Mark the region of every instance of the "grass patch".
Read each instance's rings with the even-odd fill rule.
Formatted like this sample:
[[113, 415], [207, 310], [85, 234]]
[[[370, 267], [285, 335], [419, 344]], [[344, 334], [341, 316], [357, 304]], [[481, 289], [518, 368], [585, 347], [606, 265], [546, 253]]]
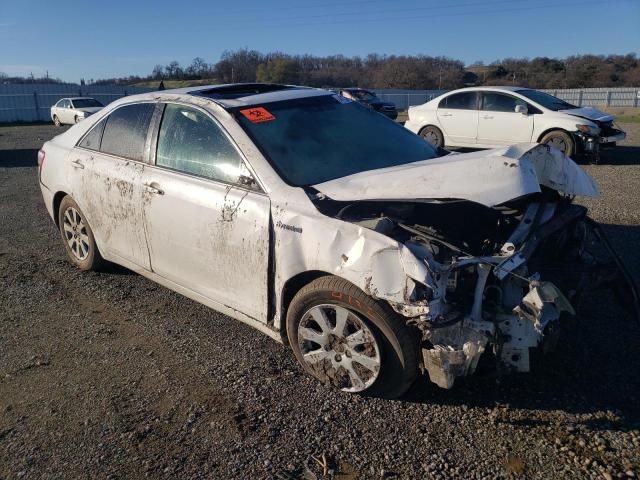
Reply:
[[617, 116], [615, 120], [616, 122], [623, 123], [640, 123], [640, 114], [636, 115], [627, 115]]

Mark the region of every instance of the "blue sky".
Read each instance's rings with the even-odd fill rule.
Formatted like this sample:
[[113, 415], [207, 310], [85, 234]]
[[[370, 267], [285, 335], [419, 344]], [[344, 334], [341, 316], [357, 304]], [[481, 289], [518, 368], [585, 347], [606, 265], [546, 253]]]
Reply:
[[184, 66], [197, 56], [214, 63], [223, 51], [241, 48], [292, 53], [363, 55], [368, 53], [444, 55], [470, 63], [478, 60], [488, 62], [505, 57], [564, 56], [581, 53], [607, 54], [640, 52], [640, 0], [342, 0], [245, 0], [241, 2], [193, 0], [186, 2], [159, 0], [146, 2], [115, 0], [0, 0], [0, 71], [12, 75], [42, 75], [48, 70], [50, 76], [76, 82], [82, 77], [87, 79], [150, 73], [154, 65], [177, 60]]

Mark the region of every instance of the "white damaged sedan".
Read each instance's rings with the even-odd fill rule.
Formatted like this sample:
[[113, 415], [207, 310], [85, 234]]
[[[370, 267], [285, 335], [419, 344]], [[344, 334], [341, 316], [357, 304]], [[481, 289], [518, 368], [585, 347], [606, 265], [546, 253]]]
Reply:
[[529, 144], [489, 151], [444, 156], [421, 138], [375, 112], [325, 90], [268, 84], [235, 84], [158, 92], [122, 98], [45, 144], [39, 154], [39, 178], [45, 205], [59, 229], [69, 260], [82, 270], [97, 269], [105, 260], [120, 264], [184, 295], [254, 327], [289, 346], [304, 369], [319, 380], [343, 390], [393, 398], [403, 394], [422, 370], [438, 385], [449, 389], [457, 377], [471, 374], [483, 353], [494, 356], [502, 370], [529, 371], [529, 351], [554, 342], [561, 324], [575, 313], [572, 301], [608, 267], [586, 249], [593, 232], [584, 207], [571, 203], [574, 195], [597, 196], [599, 191], [590, 177], [570, 159], [548, 146]]

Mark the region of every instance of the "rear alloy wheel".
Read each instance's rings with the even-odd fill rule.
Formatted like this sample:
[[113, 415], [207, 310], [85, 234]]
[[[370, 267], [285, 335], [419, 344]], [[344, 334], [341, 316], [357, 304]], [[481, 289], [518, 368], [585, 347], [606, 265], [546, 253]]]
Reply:
[[444, 141], [442, 133], [437, 127], [433, 126], [427, 126], [422, 129], [419, 134], [423, 139], [436, 148], [444, 148]]
[[287, 331], [289, 342], [298, 361], [307, 372], [324, 383], [351, 393], [359, 393], [386, 398], [395, 398], [401, 395], [411, 386], [418, 372], [419, 335], [417, 329], [407, 326], [405, 321], [386, 304], [374, 300], [352, 284], [338, 277], [326, 276], [315, 280], [299, 291], [292, 301], [287, 314]]
[[57, 115], [54, 115], [53, 119], [55, 127], [60, 127], [61, 125], [61, 123]]
[[82, 212], [76, 203], [71, 197], [67, 196], [61, 202], [58, 214], [59, 227], [61, 234], [69, 260], [81, 270], [95, 270], [101, 266], [104, 262], [97, 248], [93, 233]]
[[74, 118], [74, 123], [77, 124], [80, 120], [78, 116], [76, 115]]
[[546, 134], [541, 138], [540, 143], [549, 145], [556, 148], [569, 157], [572, 157], [575, 152], [574, 148], [575, 148], [574, 142], [571, 136], [566, 132], [559, 130], [555, 130]]

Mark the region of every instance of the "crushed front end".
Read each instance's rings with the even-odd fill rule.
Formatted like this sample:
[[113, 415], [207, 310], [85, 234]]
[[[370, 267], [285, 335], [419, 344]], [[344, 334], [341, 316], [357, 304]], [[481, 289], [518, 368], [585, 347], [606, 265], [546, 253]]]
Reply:
[[[385, 290], [376, 286], [384, 274], [375, 275], [365, 290], [369, 295], [386, 300], [408, 323], [416, 326], [422, 332], [422, 366], [434, 383], [444, 388], [451, 388], [458, 377], [473, 374], [483, 353], [494, 356], [499, 372], [528, 372], [531, 367], [530, 353], [534, 350], [553, 351], [561, 333], [578, 308], [581, 296], [590, 289], [597, 289], [616, 282], [629, 286], [614, 253], [602, 242], [598, 228], [587, 216], [587, 209], [573, 203], [571, 198], [544, 187], [542, 192], [492, 207], [468, 201], [358, 202], [340, 205], [338, 217], [396, 239], [405, 251], [400, 255], [407, 278], [403, 302], [393, 302], [378, 293]], [[632, 286], [632, 298], [638, 298]]]
[[443, 388], [452, 388], [456, 378], [474, 373], [482, 353], [490, 350], [498, 364], [498, 371], [528, 372], [531, 368], [530, 353], [534, 350], [554, 350], [567, 320], [575, 316], [581, 295], [591, 289], [626, 280], [603, 243], [598, 240], [594, 225], [586, 216], [587, 210], [556, 194], [542, 195], [535, 201], [500, 206], [495, 236], [473, 242], [448, 240], [436, 228], [402, 223], [398, 225], [412, 235], [404, 243], [416, 256], [425, 260], [432, 282], [427, 290], [428, 312], [411, 320], [422, 332], [423, 366], [432, 381]]

